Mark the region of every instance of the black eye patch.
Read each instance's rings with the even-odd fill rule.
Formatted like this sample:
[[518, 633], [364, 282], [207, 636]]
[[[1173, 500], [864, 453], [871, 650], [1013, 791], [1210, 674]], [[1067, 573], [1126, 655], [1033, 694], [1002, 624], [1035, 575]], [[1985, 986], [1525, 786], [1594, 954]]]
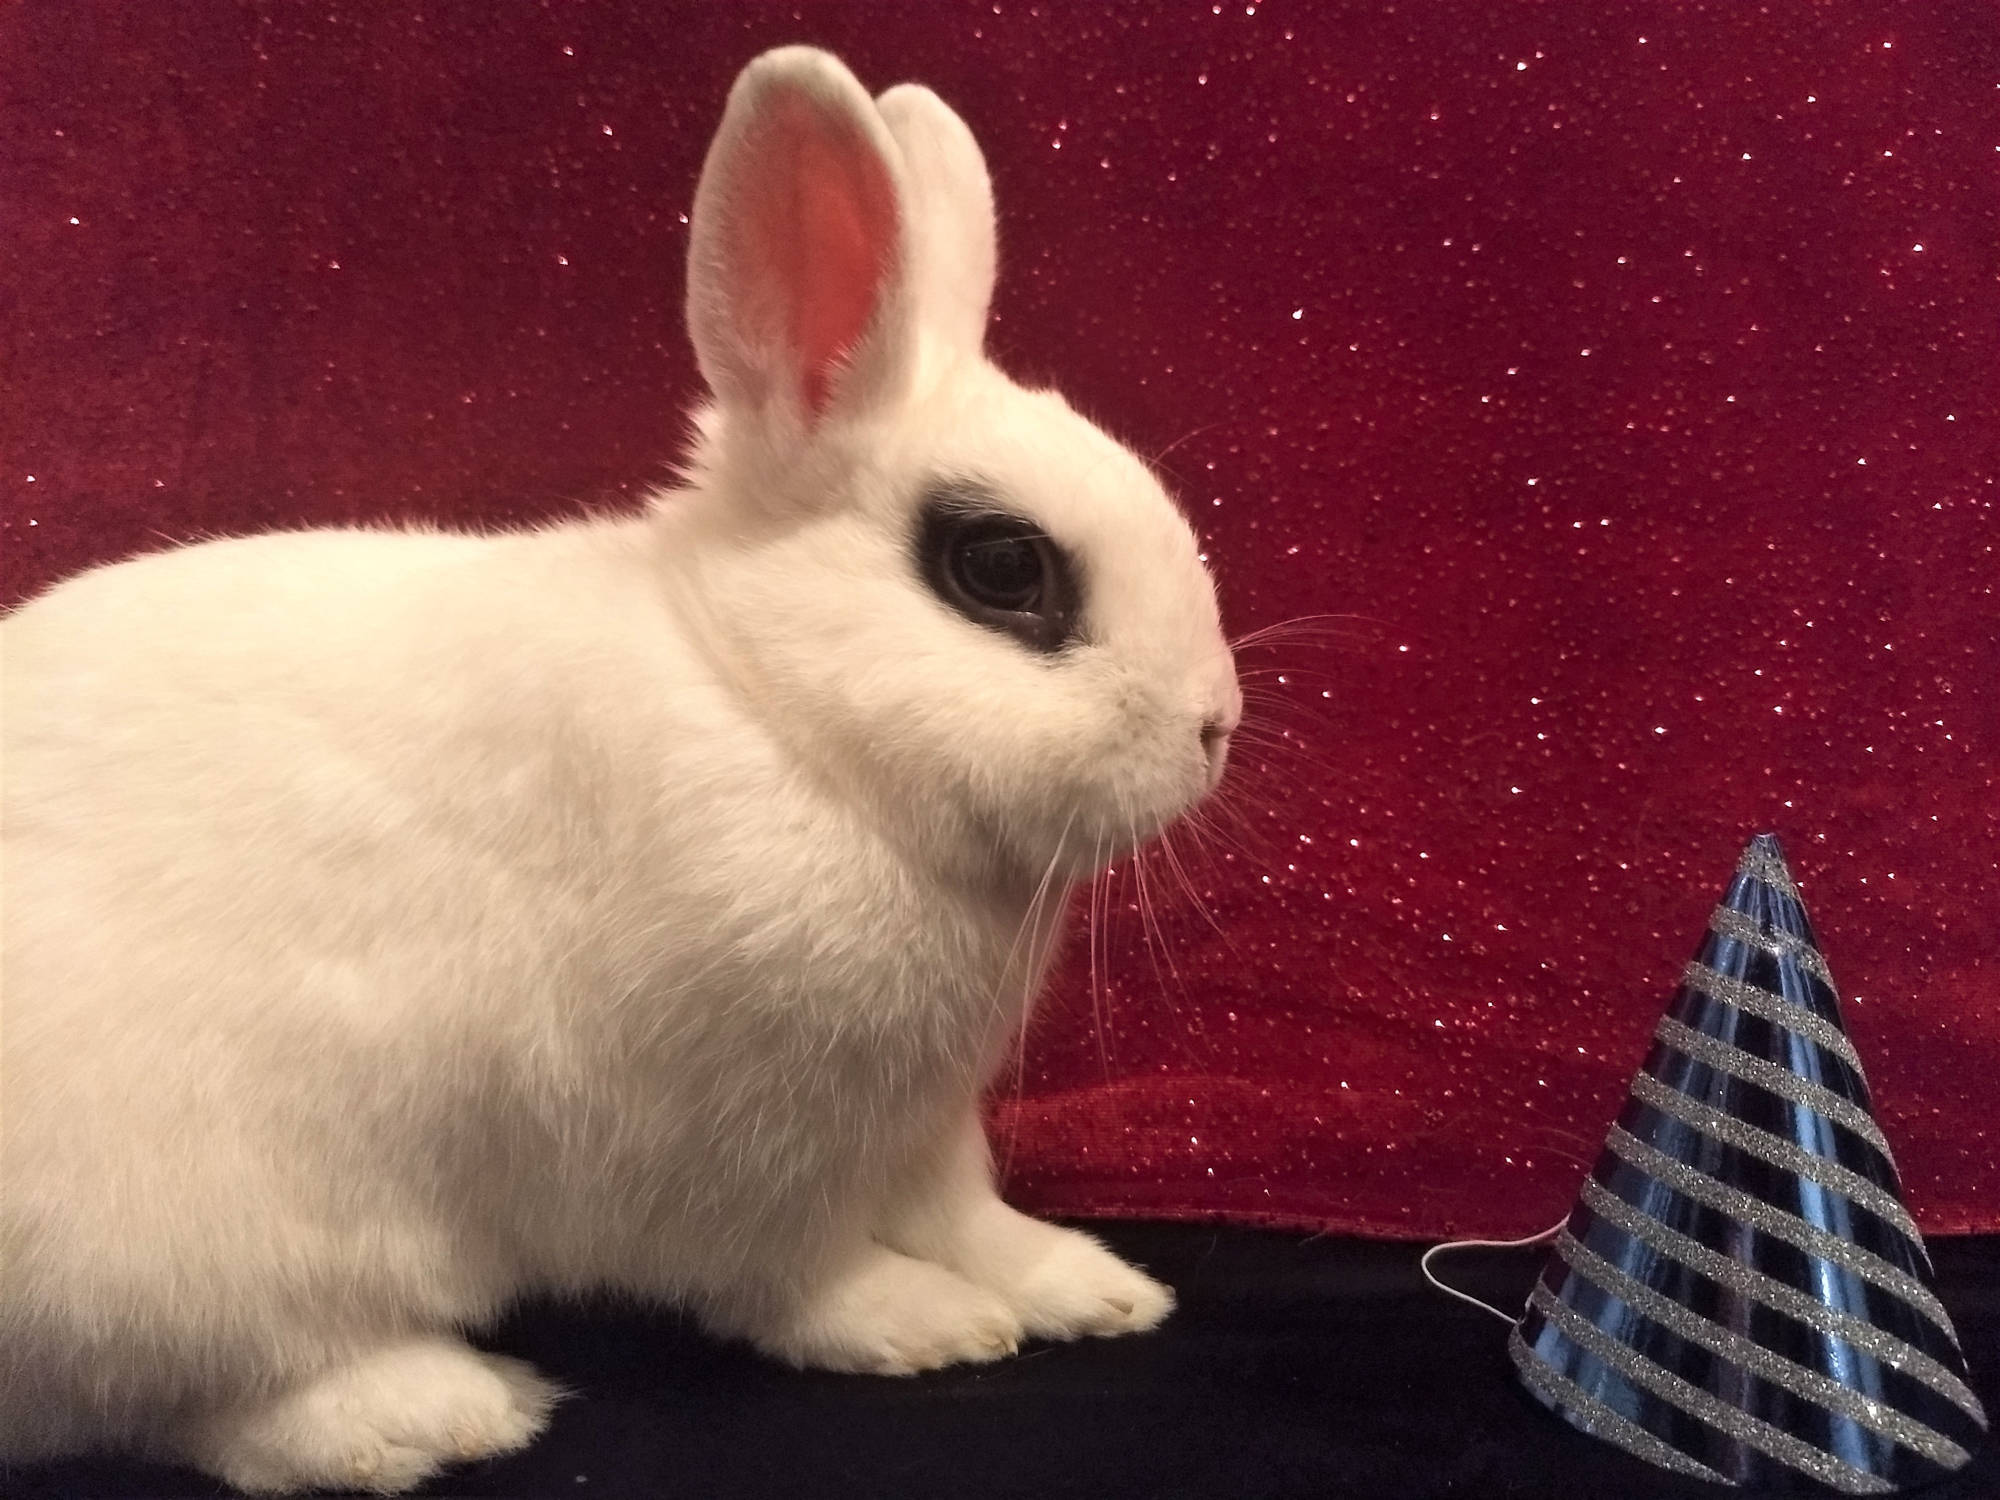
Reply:
[[1075, 567], [1067, 554], [1038, 525], [1006, 511], [985, 488], [960, 481], [935, 485], [920, 506], [915, 542], [917, 564], [924, 581], [942, 601], [975, 624], [1007, 634], [1039, 653], [1054, 654], [1077, 637], [1080, 600]]

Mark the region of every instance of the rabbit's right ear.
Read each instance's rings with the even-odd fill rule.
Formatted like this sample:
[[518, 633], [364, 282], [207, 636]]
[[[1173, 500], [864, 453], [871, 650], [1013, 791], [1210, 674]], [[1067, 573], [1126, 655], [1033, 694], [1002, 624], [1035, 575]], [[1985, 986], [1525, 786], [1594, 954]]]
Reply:
[[875, 104], [899, 147], [908, 185], [914, 261], [912, 294], [923, 333], [961, 354], [976, 354], [982, 349], [996, 274], [995, 212], [990, 177], [971, 129], [933, 91], [919, 85], [902, 84], [881, 94]]
[[789, 46], [759, 56], [739, 75], [705, 162], [691, 217], [688, 311], [691, 338], [704, 376], [723, 408], [802, 437], [834, 416], [858, 412], [896, 397], [911, 378], [916, 330], [908, 280], [911, 251], [899, 150], [868, 95], [838, 59], [815, 49]]

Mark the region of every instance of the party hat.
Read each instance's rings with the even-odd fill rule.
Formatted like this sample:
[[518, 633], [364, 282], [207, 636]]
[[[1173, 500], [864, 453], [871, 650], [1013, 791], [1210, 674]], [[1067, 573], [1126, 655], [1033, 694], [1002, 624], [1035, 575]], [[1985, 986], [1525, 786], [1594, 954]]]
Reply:
[[1775, 836], [1752, 839], [1704, 938], [1508, 1345], [1523, 1384], [1570, 1424], [1676, 1472], [1757, 1489], [1882, 1493], [1943, 1477], [1967, 1463], [1987, 1430], [1951, 1322], [1932, 1291], [1933, 1269], [1902, 1195], [1826, 965]]

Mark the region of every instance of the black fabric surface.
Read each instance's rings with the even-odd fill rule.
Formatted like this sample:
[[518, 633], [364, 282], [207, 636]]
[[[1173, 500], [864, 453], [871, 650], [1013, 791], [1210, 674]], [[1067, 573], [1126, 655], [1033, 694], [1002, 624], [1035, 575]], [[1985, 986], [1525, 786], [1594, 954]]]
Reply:
[[[1112, 1496], [1547, 1497], [1717, 1497], [1725, 1490], [1671, 1476], [1567, 1428], [1519, 1392], [1504, 1352], [1504, 1325], [1423, 1285], [1416, 1268], [1419, 1246], [1203, 1227], [1132, 1224], [1093, 1226], [1112, 1246], [1176, 1287], [1181, 1309], [1152, 1336], [1031, 1348], [1005, 1363], [905, 1380], [797, 1374], [706, 1338], [676, 1316], [603, 1307], [527, 1306], [481, 1343], [526, 1358], [578, 1391], [538, 1443], [516, 1458], [447, 1472], [420, 1493], [472, 1497], [626, 1496], [917, 1497]], [[2000, 1236], [1932, 1240], [1940, 1284], [1988, 1411], [2000, 1409]], [[8, 1500], [221, 1495], [221, 1486], [184, 1470], [99, 1461], [17, 1468], [0, 1477]], [[1542, 1251], [1464, 1251], [1441, 1259], [1444, 1278], [1503, 1307], [1518, 1307], [1542, 1261]], [[1921, 1493], [1936, 1500], [2000, 1500], [2000, 1453], [1990, 1441], [1965, 1471]]]

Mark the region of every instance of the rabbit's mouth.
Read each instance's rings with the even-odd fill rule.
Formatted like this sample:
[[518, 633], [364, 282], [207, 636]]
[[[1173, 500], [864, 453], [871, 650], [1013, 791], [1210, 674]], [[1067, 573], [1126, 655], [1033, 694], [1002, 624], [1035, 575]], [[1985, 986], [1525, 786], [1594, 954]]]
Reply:
[[1096, 819], [1073, 819], [1061, 835], [1047, 845], [1038, 858], [1031, 856], [1027, 862], [1037, 882], [1047, 870], [1054, 878], [1072, 882], [1087, 881], [1145, 848], [1200, 803], [1214, 785], [1213, 781], [1183, 802], [1157, 815], [1137, 817], [1125, 812]]
[[1240, 709], [1227, 716], [1218, 716], [1205, 720], [1200, 731], [1200, 741], [1207, 768], [1207, 783], [1203, 796], [1211, 795], [1219, 786], [1226, 771], [1231, 738], [1240, 721]]

